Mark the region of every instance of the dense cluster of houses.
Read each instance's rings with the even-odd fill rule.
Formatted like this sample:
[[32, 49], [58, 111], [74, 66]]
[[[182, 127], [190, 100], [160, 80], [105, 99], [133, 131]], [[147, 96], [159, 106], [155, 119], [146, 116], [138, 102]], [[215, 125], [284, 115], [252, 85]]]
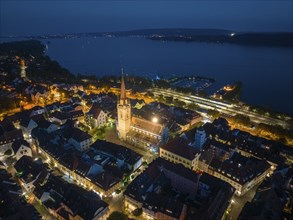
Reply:
[[18, 150], [16, 147], [16, 145], [13, 149], [12, 146], [14, 142], [23, 140], [23, 135], [21, 130], [16, 128], [15, 127], [10, 119], [6, 119], [1, 122], [0, 123], [0, 159], [3, 160], [8, 156], [16, 155]]
[[120, 185], [123, 178], [133, 170], [139, 168], [142, 162], [142, 156], [129, 149], [122, 146], [101, 140], [91, 143], [91, 138], [87, 133], [75, 128], [73, 123], [67, 122], [64, 126], [57, 131], [49, 134], [44, 130], [40, 128], [35, 128], [32, 133], [33, 142], [37, 148], [39, 153], [63, 173], [68, 180], [74, 180], [82, 186], [95, 191], [101, 195], [107, 196], [112, 194]]
[[[160, 157], [149, 165], [148, 169], [130, 184], [125, 192], [125, 207], [130, 211], [141, 208], [145, 217], [151, 219], [221, 219], [227, 209], [233, 208], [232, 195], [242, 196], [254, 187], [262, 183], [258, 189], [253, 201], [246, 204], [240, 216], [241, 219], [279, 219], [283, 216], [288, 216], [292, 215], [293, 193], [292, 166], [286, 165], [284, 155], [288, 153], [288, 148], [276, 142], [253, 136], [237, 129], [231, 130], [226, 119], [220, 118], [211, 123], [207, 123], [200, 127], [189, 130], [171, 140], [160, 148]], [[206, 195], [209, 199], [207, 203], [204, 199]], [[207, 192], [214, 192], [207, 196]]]
[[[241, 214], [241, 218], [255, 219], [270, 215], [282, 215], [285, 209], [292, 212], [292, 170], [285, 165], [285, 157], [292, 155], [292, 149], [275, 142], [254, 136], [237, 129], [232, 130], [225, 119], [220, 118], [211, 123], [207, 123], [198, 128], [194, 126], [203, 119], [200, 115], [193, 111], [156, 102], [147, 104], [142, 100], [134, 100], [126, 101], [126, 97], [117, 101], [117, 96], [111, 93], [86, 94], [80, 85], [57, 84], [49, 86], [38, 84], [24, 87], [25, 94], [35, 103], [42, 103], [51, 96], [56, 100], [64, 95], [60, 91], [70, 92], [73, 96], [63, 103], [58, 101], [43, 107], [39, 106], [9, 116], [0, 122], [0, 160], [11, 159], [16, 162], [14, 168], [24, 190], [45, 206], [50, 213], [59, 219], [105, 219], [109, 213], [108, 205], [100, 199], [110, 196], [122, 186], [124, 180], [142, 165], [142, 155], [122, 146], [101, 140], [94, 141], [92, 136], [84, 130], [101, 128], [110, 124], [116, 124], [118, 134], [126, 133], [124, 141], [143, 147], [155, 146], [161, 156], [149, 164], [144, 172], [131, 182], [124, 193], [124, 207], [129, 211], [141, 209], [144, 217], [151, 219], [221, 219], [226, 210], [231, 206], [231, 199], [234, 194], [241, 196], [247, 193], [250, 189], [264, 181], [252, 202], [247, 204]], [[8, 193], [3, 191], [5, 205], [9, 206], [13, 200], [22, 201], [20, 191], [0, 164], [0, 177], [2, 189], [9, 189]], [[18, 214], [27, 215], [27, 210], [31, 210], [31, 219], [39, 219], [34, 209], [28, 206], [22, 210], [21, 202], [16, 204]], [[260, 207], [266, 211], [251, 212], [252, 207]], [[266, 202], [269, 197], [275, 203], [274, 207]], [[119, 120], [121, 125], [127, 125], [127, 131], [118, 126]], [[34, 158], [41, 157], [45, 164]], [[13, 83], [27, 84], [18, 80]], [[10, 189], [12, 185], [16, 187], [14, 191]], [[269, 209], [277, 209], [272, 214]], [[58, 175], [50, 170], [58, 171]], [[170, 139], [170, 133], [175, 137]]]
[[23, 188], [25, 188], [27, 193], [47, 208], [49, 212], [58, 219], [97, 219], [106, 219], [109, 214], [109, 209], [108, 204], [101, 200], [101, 197], [92, 191], [88, 191], [80, 187], [75, 184], [69, 183], [60, 176], [56, 175], [45, 165], [40, 161], [34, 161], [31, 157], [25, 156], [15, 163], [14, 167], [16, 171], [16, 175], [20, 181]]
[[8, 173], [6, 169], [7, 168], [0, 160], [0, 214], [1, 218], [6, 219], [27, 219], [38, 220], [42, 219], [42, 217], [33, 206], [26, 201], [25, 196], [21, 188], [14, 179], [10, 173]]
[[124, 193], [125, 199], [124, 201], [125, 207], [128, 211], [133, 211], [137, 209], [142, 209], [142, 215], [148, 219], [221, 219], [223, 214], [230, 204], [230, 200], [234, 193], [234, 188], [227, 183], [208, 174], [201, 175], [196, 173], [180, 164], [176, 164], [168, 161], [162, 158], [158, 158], [148, 165], [148, 168], [129, 185]]
[[276, 153], [275, 149], [279, 148], [278, 143], [253, 136], [245, 132], [238, 130], [231, 130], [226, 119], [220, 118], [211, 123], [205, 123], [202, 127], [193, 129], [183, 133], [179, 136], [160, 148], [160, 156], [175, 163], [179, 163], [193, 170], [206, 172], [231, 184], [236, 190], [236, 195], [243, 195], [254, 186], [263, 181], [267, 174], [271, 173], [279, 165], [284, 165], [285, 159], [280, 153]]
[[284, 168], [279, 169], [270, 176], [266, 178], [258, 188], [254, 197], [251, 201], [246, 203], [240, 214], [239, 218], [240, 220], [251, 219], [284, 219], [288, 219], [292, 218], [292, 204], [293, 200], [292, 196], [293, 186], [293, 181], [292, 177], [293, 173], [293, 168], [284, 167]]

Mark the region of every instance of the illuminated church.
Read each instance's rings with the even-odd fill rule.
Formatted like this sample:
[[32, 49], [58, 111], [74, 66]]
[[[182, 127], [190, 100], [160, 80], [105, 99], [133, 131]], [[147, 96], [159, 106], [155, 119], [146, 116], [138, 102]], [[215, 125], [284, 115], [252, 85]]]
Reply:
[[168, 129], [163, 125], [155, 121], [151, 121], [131, 115], [131, 105], [129, 100], [126, 96], [125, 82], [123, 72], [122, 73], [121, 86], [120, 99], [118, 100], [117, 107], [118, 120], [117, 127], [118, 134], [120, 139], [131, 143], [135, 145], [143, 146], [147, 147], [158, 146], [166, 141], [168, 137]]

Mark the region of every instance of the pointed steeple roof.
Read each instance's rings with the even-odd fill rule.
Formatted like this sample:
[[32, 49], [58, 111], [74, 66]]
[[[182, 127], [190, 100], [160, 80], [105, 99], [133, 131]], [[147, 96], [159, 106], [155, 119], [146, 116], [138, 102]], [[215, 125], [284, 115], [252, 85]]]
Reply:
[[126, 96], [126, 92], [124, 78], [123, 68], [121, 68], [122, 76], [121, 80], [121, 84], [120, 99], [120, 103], [121, 103], [125, 104], [126, 102], [126, 98], [127, 100]]
[[124, 78], [123, 67], [121, 70], [122, 74], [121, 83], [121, 92], [120, 99], [126, 99], [126, 95], [125, 86]]

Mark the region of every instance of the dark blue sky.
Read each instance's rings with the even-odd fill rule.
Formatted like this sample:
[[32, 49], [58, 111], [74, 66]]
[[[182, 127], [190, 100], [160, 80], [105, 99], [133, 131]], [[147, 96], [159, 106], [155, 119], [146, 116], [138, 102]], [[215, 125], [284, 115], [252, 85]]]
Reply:
[[202, 1], [81, 1], [68, 1], [64, 0], [56, 1], [26, 1], [22, 0], [16, 1], [11, 0], [7, 1], [0, 0], [0, 35], [17, 34], [71, 33], [72, 32], [87, 32], [125, 30], [149, 28], [170, 28], [174, 27], [183, 28], [211, 28], [226, 29], [238, 31], [293, 31], [293, 20], [292, 16], [293, 0], [272, 0], [268, 1], [262, 0], [246, 1], [248, 0], [212, 1], [208, 0]]

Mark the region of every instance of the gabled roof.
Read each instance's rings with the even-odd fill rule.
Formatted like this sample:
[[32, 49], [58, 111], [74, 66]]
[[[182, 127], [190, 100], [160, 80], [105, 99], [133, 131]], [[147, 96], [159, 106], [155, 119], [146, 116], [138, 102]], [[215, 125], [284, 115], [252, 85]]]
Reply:
[[180, 176], [193, 182], [197, 182], [199, 177], [199, 175], [190, 169], [189, 169], [185, 167], [181, 164], [175, 164], [162, 158], [157, 158], [156, 160], [157, 166], [162, 168], [162, 167], [167, 170], [172, 172]]
[[84, 114], [82, 110], [76, 110], [78, 111], [73, 111], [69, 112], [69, 113], [72, 119], [73, 118], [84, 116]]
[[43, 183], [39, 182], [36, 184], [36, 188], [34, 192], [39, 199], [45, 191], [46, 192], [50, 193], [50, 199], [45, 202], [44, 205], [51, 208], [51, 209], [56, 210], [60, 207], [62, 203], [69, 208], [69, 210], [65, 209], [61, 212], [57, 213], [61, 215], [69, 217], [69, 216], [74, 217], [78, 215], [84, 219], [92, 219], [106, 208], [107, 208], [108, 204], [102, 201], [101, 201], [100, 197], [92, 192], [86, 190], [73, 184], [70, 184], [63, 180], [63, 179], [52, 174], [50, 174], [47, 180]]
[[50, 111], [51, 110], [55, 110], [59, 107], [60, 103], [61, 102], [55, 102], [49, 105], [46, 105], [45, 108]]
[[223, 127], [224, 128], [229, 128], [229, 125], [227, 120], [223, 118], [220, 117], [220, 118], [215, 119], [213, 122], [214, 125], [218, 127], [219, 126]]
[[133, 126], [152, 133], [159, 135], [163, 132], [164, 126], [163, 126], [160, 124], [156, 123], [140, 118], [136, 117], [132, 117], [132, 124]]
[[15, 164], [14, 167], [16, 170], [19, 176], [27, 183], [35, 179], [42, 170], [43, 169], [42, 165], [35, 163], [31, 157], [26, 156], [22, 156]]
[[13, 146], [11, 146], [15, 154], [18, 150], [19, 150], [19, 148], [23, 145], [30, 148], [30, 146], [28, 142], [24, 140], [17, 140], [11, 145]]
[[198, 129], [199, 128], [193, 128], [189, 130], [184, 132], [181, 136], [182, 138], [187, 139], [185, 140], [189, 143], [193, 143], [195, 139], [195, 135]]
[[33, 121], [37, 124], [39, 125], [45, 121], [46, 121], [46, 120], [43, 115], [36, 115], [32, 117], [26, 117], [22, 119], [21, 118], [20, 125], [21, 126], [27, 128], [28, 128], [30, 122]]
[[111, 188], [115, 185], [119, 183], [120, 180], [109, 173], [107, 172], [104, 172], [100, 173], [95, 177], [91, 179], [100, 187], [105, 191], [109, 190]]
[[82, 97], [87, 94], [83, 91], [79, 90], [78, 89], [77, 95], [80, 95], [78, 96]]
[[75, 170], [75, 172], [84, 177], [87, 175], [91, 167], [89, 164], [81, 160], [79, 160], [78, 164]]
[[228, 159], [223, 162], [218, 161], [220, 160], [215, 159], [211, 162], [210, 166], [214, 169], [231, 179], [235, 179], [233, 180], [241, 184], [245, 184], [245, 183], [250, 181], [257, 176], [261, 174], [267, 170], [270, 169], [270, 165], [267, 161], [263, 160], [260, 160], [254, 157], [245, 157], [240, 154], [236, 153], [234, 153], [231, 158]]
[[101, 140], [97, 140], [92, 146], [92, 148], [111, 156], [115, 157], [116, 159], [123, 160], [127, 163], [131, 165], [134, 165], [142, 156], [134, 151], [130, 149], [123, 146], [119, 145], [109, 142]]
[[156, 213], [156, 212], [160, 212], [175, 219], [179, 219], [183, 208], [184, 204], [178, 200], [178, 199], [166, 196], [155, 194], [157, 193], [152, 193], [148, 194], [144, 203], [143, 202], [143, 207], [152, 211]]
[[32, 108], [31, 107], [30, 111], [34, 111], [43, 110], [44, 108], [40, 106], [36, 106]]
[[99, 106], [101, 105], [99, 105], [95, 103], [96, 104], [93, 104], [90, 110], [87, 114], [87, 115], [91, 115], [95, 118], [99, 118], [97, 117], [99, 116], [101, 111], [102, 111], [102, 108]]
[[20, 140], [18, 139], [23, 139], [23, 134], [21, 130], [19, 129], [15, 129], [10, 131], [3, 133], [5, 134], [0, 135], [0, 141], [9, 142], [7, 141], [11, 142], [17, 139]]
[[235, 149], [235, 146], [233, 145], [224, 144], [224, 143], [217, 141], [213, 139], [210, 140], [209, 138], [205, 144], [205, 148], [211, 147], [216, 148], [223, 151], [230, 152]]
[[77, 155], [70, 153], [66, 153], [68, 154], [63, 155], [60, 159], [59, 161], [62, 165], [66, 167], [70, 170], [73, 171], [78, 167], [80, 160], [80, 158], [76, 156]]
[[45, 120], [40, 120], [38, 123], [38, 127], [46, 129], [49, 128], [52, 124], [52, 123], [44, 119]]
[[91, 138], [91, 134], [90, 136], [88, 133], [76, 128], [74, 128], [70, 131], [72, 132], [72, 136], [71, 138], [79, 142], [81, 142], [87, 140]]
[[57, 112], [52, 113], [51, 117], [53, 117], [60, 120], [65, 120], [70, 118], [70, 114], [68, 113], [56, 111]]
[[163, 149], [172, 153], [180, 156], [185, 158], [189, 160], [191, 160], [195, 159], [195, 155], [201, 152], [197, 149], [188, 145], [189, 143], [188, 141], [180, 137], [177, 137], [161, 147]]
[[77, 215], [78, 215], [83, 219], [95, 219], [96, 214], [97, 215], [106, 208], [107, 208], [108, 204], [102, 201], [99, 196], [93, 193], [72, 184], [70, 184], [70, 185], [63, 195], [63, 199], [62, 202], [71, 210], [72, 214], [73, 217]]
[[27, 128], [29, 125], [30, 120], [31, 122], [31, 118], [27, 117], [26, 118], [22, 118], [20, 121], [20, 126], [25, 127], [23, 128]]
[[1, 135], [5, 132], [11, 131], [15, 129], [15, 128], [11, 120], [9, 119], [4, 119], [4, 120], [0, 122], [0, 135]]
[[[171, 184], [176, 182], [176, 181], [180, 182], [184, 184], [190, 181], [197, 184], [199, 178], [198, 174], [180, 164], [175, 164], [166, 160], [162, 158], [156, 158], [153, 162], [149, 164], [148, 168], [141, 174], [129, 184], [124, 194], [136, 200], [136, 201], [143, 202], [143, 197], [147, 195], [149, 187], [153, 185], [157, 184], [163, 174], [169, 181], [170, 179]], [[186, 192], [190, 193], [191, 191], [194, 192], [196, 191], [196, 188], [186, 188]], [[182, 191], [182, 187], [181, 189], [180, 191]], [[172, 176], [172, 178], [169, 177]]]

